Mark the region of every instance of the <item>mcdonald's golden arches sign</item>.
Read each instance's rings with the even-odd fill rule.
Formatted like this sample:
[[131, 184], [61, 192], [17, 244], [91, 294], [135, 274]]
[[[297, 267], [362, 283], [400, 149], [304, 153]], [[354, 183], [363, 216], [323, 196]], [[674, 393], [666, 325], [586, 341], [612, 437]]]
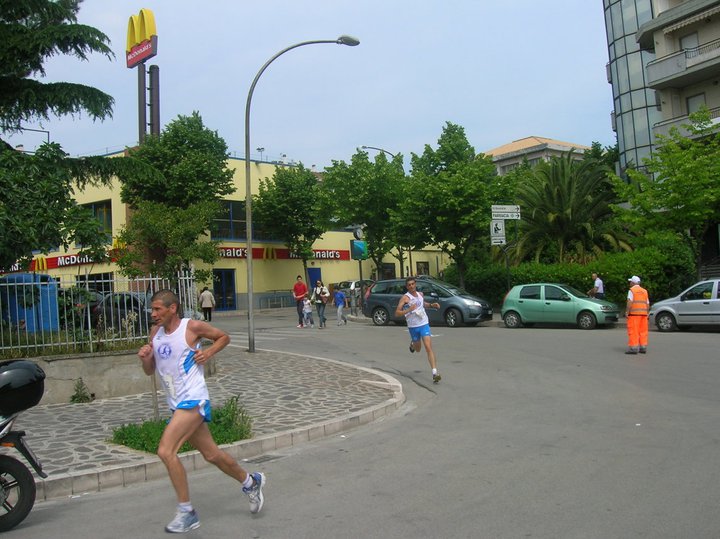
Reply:
[[155, 21], [153, 12], [146, 8], [142, 8], [138, 14], [130, 16], [128, 24], [126, 52], [127, 67], [131, 68], [146, 61], [157, 54], [157, 34]]
[[33, 271], [47, 271], [48, 269], [48, 259], [45, 257], [41, 256], [34, 259], [34, 266]]

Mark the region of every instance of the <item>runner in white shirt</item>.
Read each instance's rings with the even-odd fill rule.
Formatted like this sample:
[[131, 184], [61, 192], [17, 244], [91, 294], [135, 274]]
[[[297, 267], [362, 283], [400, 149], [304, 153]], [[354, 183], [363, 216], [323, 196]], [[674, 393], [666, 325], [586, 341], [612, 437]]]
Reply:
[[436, 359], [432, 347], [431, 332], [425, 306], [436, 308], [441, 306], [437, 303], [430, 303], [425, 301], [422, 293], [416, 290], [416, 281], [415, 277], [408, 277], [406, 280], [407, 293], [402, 296], [396, 309], [395, 316], [405, 316], [407, 325], [411, 339], [411, 343], [409, 349], [411, 353], [419, 352], [421, 347], [421, 340], [424, 345], [432, 372], [433, 382], [437, 383], [441, 380], [441, 376], [438, 372], [436, 363]]
[[[250, 511], [255, 514], [261, 510], [264, 502], [262, 490], [266, 482], [264, 474], [257, 472], [247, 473], [232, 456], [220, 449], [213, 439], [207, 424], [212, 419], [208, 392], [204, 377], [204, 366], [210, 358], [225, 347], [231, 341], [227, 334], [203, 321], [179, 318], [179, 300], [176, 294], [169, 290], [161, 290], [153, 295], [151, 300], [152, 318], [155, 324], [149, 337], [150, 343], [141, 347], [138, 353], [145, 373], [151, 377], [157, 371], [162, 381], [172, 415], [159, 442], [158, 455], [165, 465], [176, 493], [178, 504], [176, 516], [164, 529], [170, 533], [183, 533], [201, 526], [199, 518], [191, 503], [187, 475], [184, 467], [177, 454], [183, 443], [187, 441], [201, 453], [205, 459], [242, 484], [242, 491], [250, 497]], [[203, 349], [200, 345], [203, 338], [212, 341], [212, 345]]]

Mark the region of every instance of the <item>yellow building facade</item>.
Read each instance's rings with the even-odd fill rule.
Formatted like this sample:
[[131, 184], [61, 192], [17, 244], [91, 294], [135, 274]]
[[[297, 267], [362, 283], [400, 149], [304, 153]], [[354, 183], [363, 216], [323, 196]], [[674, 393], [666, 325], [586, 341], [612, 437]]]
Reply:
[[[313, 282], [320, 278], [326, 285], [342, 281], [359, 279], [361, 272], [364, 279], [394, 278], [411, 274], [441, 275], [450, 261], [448, 256], [435, 247], [404, 254], [404, 268], [400, 267], [398, 259], [389, 253], [379, 268], [370, 260], [360, 261], [351, 259], [350, 244], [353, 239], [352, 230], [327, 231], [313, 246], [314, 258], [308, 261], [308, 275], [304, 277]], [[245, 202], [245, 160], [230, 157], [228, 167], [233, 173], [234, 193], [223, 199], [229, 210], [229, 220], [220, 220], [219, 233], [211, 238], [219, 241], [220, 259], [210, 268], [198, 263], [196, 268], [212, 269], [213, 283], [197, 283], [212, 287], [221, 310], [247, 309], [247, 267], [244, 211], [233, 213], [234, 202]], [[255, 306], [261, 308], [294, 304], [291, 300], [290, 291], [298, 275], [303, 274], [302, 260], [291, 256], [286, 246], [279, 241], [253, 239], [253, 294]], [[46, 273], [58, 278], [64, 283], [98, 279], [108, 281], [120, 276], [117, 265], [111, 261], [113, 245], [108, 244], [108, 260], [100, 263], [78, 255], [78, 249], [63, 250], [36, 256], [31, 265], [31, 271]], [[90, 186], [74, 195], [78, 203], [91, 208], [112, 238], [116, 238], [127, 221], [129, 207], [120, 200], [120, 181], [114, 180], [110, 186]], [[251, 181], [253, 193], [258, 193], [260, 179], [272, 178], [276, 167], [286, 165], [251, 160]]]

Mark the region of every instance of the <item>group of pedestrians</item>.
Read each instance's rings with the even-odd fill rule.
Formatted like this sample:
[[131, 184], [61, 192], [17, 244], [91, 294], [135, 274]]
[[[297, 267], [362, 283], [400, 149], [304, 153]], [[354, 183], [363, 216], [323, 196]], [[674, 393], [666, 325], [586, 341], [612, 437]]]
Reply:
[[[331, 295], [329, 289], [323, 284], [322, 280], [317, 280], [311, 294], [310, 293], [301, 275], [298, 275], [293, 290], [293, 296], [296, 302], [298, 318], [298, 328], [314, 328], [313, 305], [317, 311], [318, 319], [318, 328], [323, 329], [327, 327], [326, 323], [327, 319], [325, 315], [326, 307], [330, 300]], [[348, 306], [348, 300], [344, 292], [339, 289], [335, 289], [332, 300], [332, 304], [336, 307], [337, 325], [343, 325], [347, 324], [347, 317], [344, 313], [344, 308]]]

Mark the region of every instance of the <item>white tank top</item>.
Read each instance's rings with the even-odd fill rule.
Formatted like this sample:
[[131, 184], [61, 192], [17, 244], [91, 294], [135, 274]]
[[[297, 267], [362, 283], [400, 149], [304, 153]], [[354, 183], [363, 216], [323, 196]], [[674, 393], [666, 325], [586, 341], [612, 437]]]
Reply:
[[417, 298], [408, 292], [404, 294], [409, 299], [407, 305], [410, 305], [409, 311], [415, 309], [413, 312], [409, 312], [405, 314], [407, 326], [410, 327], [419, 327], [428, 324], [429, 322], [424, 306], [424, 300], [422, 292], [417, 292]]
[[179, 404], [185, 401], [205, 401], [210, 399], [204, 377], [204, 368], [196, 364], [193, 358], [199, 343], [188, 344], [186, 338], [187, 325], [190, 319], [184, 318], [177, 329], [168, 335], [161, 326], [152, 341], [157, 371], [165, 389], [168, 405], [172, 411], [177, 409]]

